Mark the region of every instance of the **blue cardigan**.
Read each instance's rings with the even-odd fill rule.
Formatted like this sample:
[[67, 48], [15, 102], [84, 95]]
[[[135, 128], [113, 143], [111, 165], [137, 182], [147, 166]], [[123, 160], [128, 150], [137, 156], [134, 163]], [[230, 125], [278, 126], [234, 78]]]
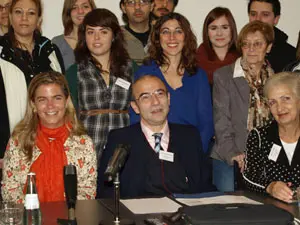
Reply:
[[[203, 152], [208, 152], [209, 144], [214, 134], [211, 95], [210, 87], [208, 81], [205, 71], [199, 68], [196, 74], [191, 76], [186, 72], [184, 73], [182, 81], [183, 85], [175, 90], [169, 86], [162, 73], [158, 65], [154, 61], [149, 65], [145, 65], [141, 66], [139, 70], [135, 74], [135, 80], [144, 75], [154, 75], [160, 78], [165, 84], [170, 94], [171, 102], [170, 107], [170, 111], [168, 115], [168, 121], [172, 123], [187, 124], [192, 125], [196, 127], [200, 133], [203, 145]], [[132, 124], [136, 123], [140, 121], [139, 115], [135, 114], [135, 113], [132, 109], [130, 112], [130, 123]]]

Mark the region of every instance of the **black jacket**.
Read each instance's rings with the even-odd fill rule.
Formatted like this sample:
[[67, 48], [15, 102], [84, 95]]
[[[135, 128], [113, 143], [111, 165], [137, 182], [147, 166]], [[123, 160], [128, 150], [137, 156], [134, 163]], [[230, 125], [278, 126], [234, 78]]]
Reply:
[[[56, 45], [52, 44], [50, 40], [44, 37], [37, 34], [34, 38], [35, 46], [31, 57], [27, 51], [17, 48], [13, 48], [12, 43], [10, 39], [8, 34], [7, 34], [0, 38], [0, 51], [1, 65], [5, 65], [7, 64], [12, 65], [16, 68], [14, 73], [23, 74], [27, 85], [28, 86], [34, 75], [51, 70], [51, 61], [48, 56], [54, 51], [56, 56], [62, 72], [64, 73], [63, 60], [60, 52]], [[7, 76], [7, 74], [4, 69], [0, 65], [0, 119], [0, 158], [3, 158], [6, 146], [10, 136], [11, 131], [10, 130], [8, 110], [8, 106], [9, 102], [6, 101], [6, 94], [4, 78], [5, 72]], [[15, 74], [8, 74], [12, 76], [15, 76]], [[18, 91], [16, 89], [16, 94]]]
[[274, 26], [275, 39], [270, 53], [268, 54], [267, 55], [267, 59], [271, 65], [271, 66], [275, 73], [282, 72], [285, 66], [296, 60], [296, 50], [294, 47], [287, 43], [288, 36], [284, 32], [279, 29], [275, 27]]
[[[286, 183], [291, 182], [293, 187], [299, 187], [300, 183], [300, 138], [299, 138], [290, 166], [288, 159], [281, 141], [279, 135], [278, 125], [276, 121], [266, 126], [261, 127], [257, 129], [253, 129], [250, 133], [247, 140], [246, 155], [246, 160], [245, 168], [243, 176], [247, 188], [253, 191], [266, 193], [266, 189], [271, 182], [276, 181], [281, 181]], [[275, 144], [281, 148], [276, 161], [269, 159], [270, 152], [274, 145]]]
[[[139, 122], [128, 127], [112, 130], [109, 135], [107, 144], [100, 161], [98, 165], [97, 198], [108, 198], [113, 196], [113, 191], [111, 183], [105, 182], [104, 172], [117, 144], [131, 144], [131, 149], [128, 158], [120, 173], [120, 190], [121, 198], [132, 198], [148, 196], [158, 196], [169, 195], [170, 193], [180, 193], [187, 194], [214, 191], [215, 189], [210, 182], [206, 179], [209, 168], [205, 160], [202, 148], [200, 136], [196, 128], [190, 125], [182, 125], [169, 123], [170, 133], [168, 152], [174, 152], [174, 163], [159, 160], [156, 154], [157, 163], [153, 162], [153, 156], [154, 152], [143, 133]], [[149, 176], [154, 179], [148, 180]]]
[[297, 60], [293, 62], [288, 65], [284, 68], [284, 71], [298, 72], [299, 74], [300, 70], [300, 60]]

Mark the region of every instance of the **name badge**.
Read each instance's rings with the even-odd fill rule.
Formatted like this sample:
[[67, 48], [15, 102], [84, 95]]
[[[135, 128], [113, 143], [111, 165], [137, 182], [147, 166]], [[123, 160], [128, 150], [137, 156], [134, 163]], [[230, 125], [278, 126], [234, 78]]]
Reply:
[[128, 90], [131, 84], [131, 83], [121, 78], [117, 78], [116, 83], [115, 84], [127, 90]]
[[269, 154], [268, 159], [273, 161], [276, 162], [278, 157], [281, 150], [281, 146], [274, 144], [273, 145]]
[[168, 161], [170, 162], [174, 162], [174, 153], [170, 152], [163, 151], [159, 151], [159, 159], [162, 160]]

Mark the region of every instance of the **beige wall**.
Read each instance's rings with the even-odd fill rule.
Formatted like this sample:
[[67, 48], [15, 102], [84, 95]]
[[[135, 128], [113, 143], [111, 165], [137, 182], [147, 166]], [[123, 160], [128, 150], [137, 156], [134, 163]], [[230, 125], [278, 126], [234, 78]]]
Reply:
[[[176, 11], [181, 13], [189, 19], [198, 38], [198, 43], [202, 41], [201, 35], [204, 18], [211, 9], [217, 6], [224, 6], [229, 8], [232, 12], [235, 18], [237, 25], [239, 31], [244, 24], [248, 22], [247, 13], [247, 4], [248, 0], [179, 0], [179, 3], [176, 9]], [[298, 33], [300, 29], [300, 0], [281, 0], [282, 10], [282, 14], [279, 22], [278, 27], [286, 32], [289, 36], [289, 43], [295, 46], [298, 38]], [[61, 20], [61, 15], [63, 3], [63, 0], [44, 0], [43, 34], [48, 37], [51, 38], [62, 33], [63, 32], [63, 28]], [[119, 0], [95, 0], [98, 7], [106, 8], [114, 12], [122, 24], [121, 13], [119, 7]]]

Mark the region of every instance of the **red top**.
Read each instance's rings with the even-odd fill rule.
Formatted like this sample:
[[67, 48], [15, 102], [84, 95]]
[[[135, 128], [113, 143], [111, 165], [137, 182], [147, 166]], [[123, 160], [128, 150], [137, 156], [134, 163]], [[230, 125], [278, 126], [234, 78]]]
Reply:
[[217, 69], [227, 65], [229, 65], [236, 61], [236, 59], [240, 57], [240, 54], [236, 51], [227, 52], [226, 56], [222, 62], [217, 56], [214, 51], [210, 51], [206, 49], [202, 43], [197, 50], [197, 63], [200, 68], [204, 69], [207, 74], [209, 82], [211, 85], [213, 82], [213, 74]]

